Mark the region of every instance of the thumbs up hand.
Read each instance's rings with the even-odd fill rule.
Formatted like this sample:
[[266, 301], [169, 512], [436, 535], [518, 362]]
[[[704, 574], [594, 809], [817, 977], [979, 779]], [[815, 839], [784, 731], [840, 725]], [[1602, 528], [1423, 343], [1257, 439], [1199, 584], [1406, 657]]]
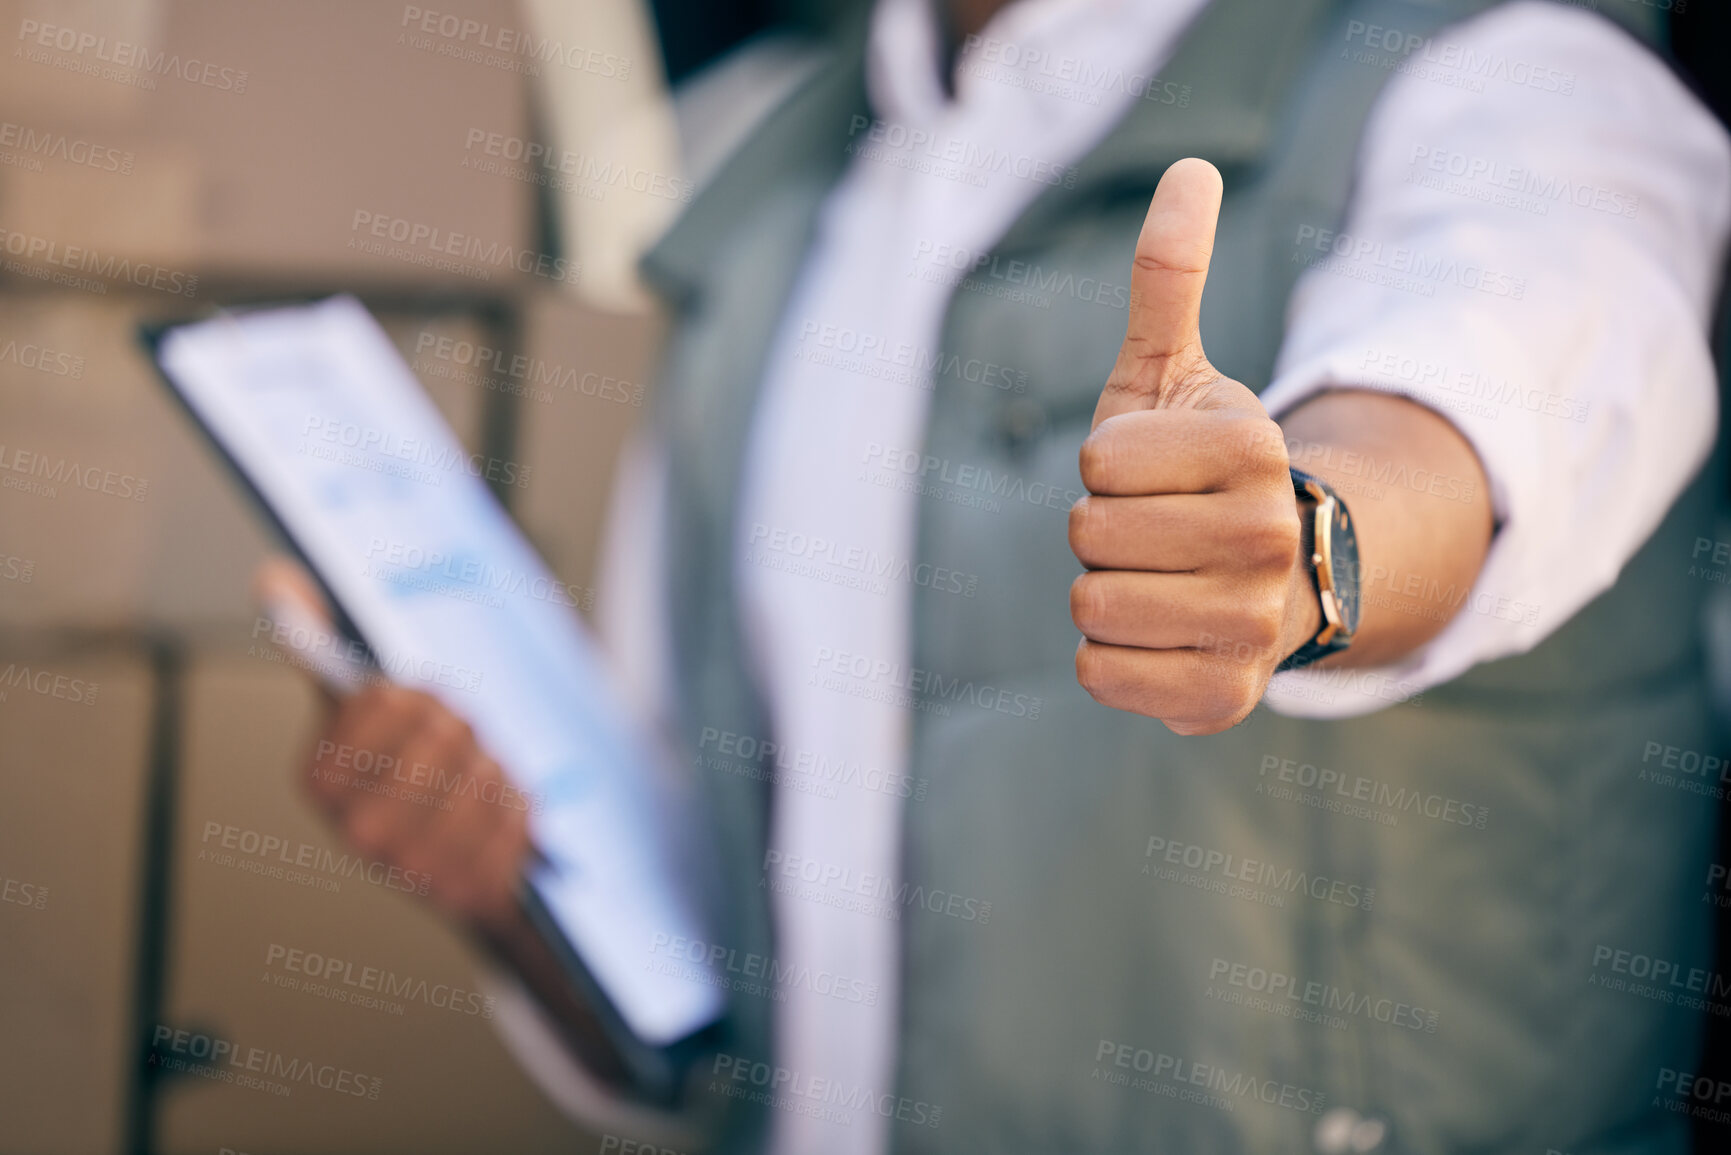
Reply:
[[1215, 733], [1244, 719], [1259, 700], [1276, 665], [1317, 632], [1321, 622], [1283, 435], [1250, 390], [1213, 369], [1202, 348], [1197, 324], [1222, 192], [1220, 175], [1208, 162], [1188, 158], [1171, 166], [1160, 181], [1137, 242], [1127, 333], [1080, 454], [1081, 477], [1088, 494], [1071, 509], [1068, 539], [1087, 570], [1071, 587], [1072, 617], [1084, 636], [1076, 657], [1078, 681], [1100, 703], [1154, 717], [1182, 735]]

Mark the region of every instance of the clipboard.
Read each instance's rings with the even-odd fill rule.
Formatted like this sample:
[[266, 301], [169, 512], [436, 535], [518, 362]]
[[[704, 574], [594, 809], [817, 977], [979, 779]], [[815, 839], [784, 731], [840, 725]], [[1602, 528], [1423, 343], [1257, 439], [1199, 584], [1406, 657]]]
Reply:
[[266, 307], [144, 328], [140, 334], [162, 379], [320, 587], [334, 620], [331, 634], [299, 649], [314, 673], [341, 687], [369, 674], [427, 691], [467, 721], [520, 790], [539, 804], [528, 820], [538, 855], [520, 887], [525, 913], [599, 1020], [644, 1099], [671, 1103], [689, 1061], [715, 1045], [724, 1029], [725, 983], [700, 963], [655, 954], [657, 942], [712, 940], [705, 917], [708, 843], [691, 784], [671, 772], [629, 726], [595, 646], [575, 614], [570, 590], [555, 579], [481, 479], [508, 466], [465, 451], [378, 324], [356, 298], [343, 294], [316, 302]]

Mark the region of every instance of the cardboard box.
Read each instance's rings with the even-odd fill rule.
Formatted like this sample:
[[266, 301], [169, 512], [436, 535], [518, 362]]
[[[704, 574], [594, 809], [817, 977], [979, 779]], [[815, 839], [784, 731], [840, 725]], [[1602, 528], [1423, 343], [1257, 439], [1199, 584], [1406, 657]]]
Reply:
[[[580, 1136], [529, 1083], [494, 1034], [468, 946], [424, 903], [338, 845], [303, 800], [295, 775], [309, 748], [317, 715], [312, 692], [291, 669], [242, 648], [199, 656], [187, 670], [184, 743], [174, 869], [172, 984], [165, 1017], [173, 1027], [278, 1056], [276, 1078], [264, 1059], [259, 1073], [289, 1094], [189, 1076], [169, 1084], [161, 1099], [160, 1151], [205, 1155], [225, 1147], [258, 1155], [282, 1152], [428, 1153], [569, 1151]], [[347, 1073], [340, 1091], [293, 1078], [298, 1063]]]
[[662, 326], [658, 315], [606, 313], [563, 295], [538, 294], [526, 300], [524, 310], [524, 373], [519, 379], [532, 393], [519, 399], [519, 447], [525, 461], [533, 465], [532, 482], [521, 494], [513, 513], [561, 581], [592, 591], [603, 524], [620, 449], [628, 434], [647, 418], [652, 406], [652, 383], [657, 372]]
[[136, 652], [73, 652], [19, 644], [0, 640], [0, 1022], [5, 1024], [6, 1047], [0, 1048], [0, 1086], [5, 1087], [0, 1118], [0, 1152], [18, 1155], [106, 1155], [122, 1149], [128, 1088], [134, 1073], [133, 1007], [144, 790], [151, 731], [153, 681], [148, 663]]
[[[13, 296], [0, 307], [0, 586], [0, 625], [122, 627], [138, 624], [202, 631], [250, 621], [249, 577], [274, 540], [224, 464], [166, 391], [135, 338], [140, 321], [163, 315], [137, 297], [89, 298], [82, 293]], [[485, 342], [489, 330], [468, 313], [443, 311], [423, 314], [385, 313], [381, 319], [408, 357], [417, 341]], [[430, 393], [467, 448], [482, 451], [486, 393], [463, 381], [424, 375]]]
[[[9, 66], [0, 89], [0, 150], [20, 159], [0, 165], [0, 227], [27, 238], [25, 262], [37, 269], [91, 276], [110, 285], [199, 282], [194, 295], [209, 297], [212, 279], [228, 285], [415, 286], [494, 296], [513, 282], [545, 279], [552, 268], [537, 268], [533, 172], [476, 169], [476, 134], [527, 140], [527, 72], [542, 66], [521, 53], [477, 47], [524, 23], [511, 0], [453, 0], [430, 6], [314, 0], [293, 4], [179, 0], [75, 8], [16, 0], [0, 7]], [[412, 13], [433, 8], [446, 20], [426, 33]]]

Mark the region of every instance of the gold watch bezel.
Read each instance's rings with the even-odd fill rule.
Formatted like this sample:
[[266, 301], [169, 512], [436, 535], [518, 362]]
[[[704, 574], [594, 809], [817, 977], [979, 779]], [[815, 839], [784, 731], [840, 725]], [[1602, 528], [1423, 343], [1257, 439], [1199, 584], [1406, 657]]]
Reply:
[[1333, 521], [1338, 502], [1334, 495], [1315, 482], [1306, 481], [1303, 486], [1314, 502], [1311, 563], [1316, 579], [1320, 606], [1324, 621], [1323, 627], [1313, 638], [1313, 644], [1328, 645], [1344, 629], [1337, 601], [1333, 564]]

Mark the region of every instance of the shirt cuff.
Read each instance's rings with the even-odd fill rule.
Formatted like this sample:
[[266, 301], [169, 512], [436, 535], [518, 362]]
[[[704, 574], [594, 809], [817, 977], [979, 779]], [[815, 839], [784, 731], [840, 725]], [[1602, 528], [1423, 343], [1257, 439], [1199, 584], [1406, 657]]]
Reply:
[[540, 1005], [511, 974], [483, 964], [476, 979], [481, 990], [495, 1000], [494, 1026], [522, 1069], [550, 1101], [570, 1119], [594, 1131], [645, 1145], [683, 1151], [701, 1149], [704, 1144], [698, 1128], [678, 1114], [653, 1110], [624, 1098], [593, 1077], [561, 1042], [556, 1027]]
[[[1275, 674], [1262, 702], [1277, 713], [1291, 717], [1338, 719], [1365, 715], [1399, 703], [1416, 701], [1427, 690], [1459, 676], [1481, 660], [1529, 649], [1545, 637], [1538, 606], [1496, 592], [1500, 580], [1499, 547], [1504, 539], [1499, 532], [1471, 590], [1461, 598], [1448, 623], [1438, 635], [1397, 662], [1377, 667], [1307, 668]], [[1371, 390], [1405, 397], [1427, 407], [1449, 420], [1480, 456], [1497, 525], [1501, 526], [1509, 511], [1509, 496], [1494, 459], [1502, 444], [1478, 431], [1470, 415], [1451, 411], [1446, 398], [1433, 389], [1380, 376], [1373, 365], [1355, 365], [1349, 355], [1324, 355], [1283, 375], [1262, 394], [1263, 405], [1275, 419], [1323, 391], [1345, 388]], [[1361, 577], [1361, 598], [1368, 602], [1380, 596], [1379, 585], [1398, 580], [1369, 567]], [[1353, 495], [1349, 488], [1338, 491], [1350, 510]], [[1397, 583], [1390, 591], [1398, 598], [1403, 592]]]

